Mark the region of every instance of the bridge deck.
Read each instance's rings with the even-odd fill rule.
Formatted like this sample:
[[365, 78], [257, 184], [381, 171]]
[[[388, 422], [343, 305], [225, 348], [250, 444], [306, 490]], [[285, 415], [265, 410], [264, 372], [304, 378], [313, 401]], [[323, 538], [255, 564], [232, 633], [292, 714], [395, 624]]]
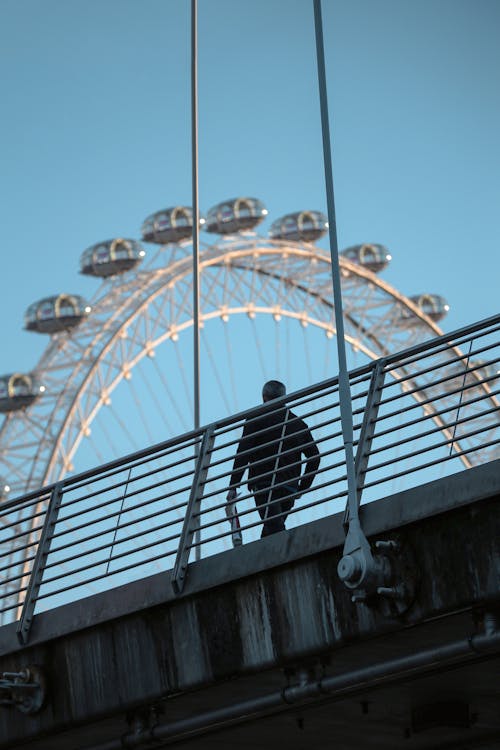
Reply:
[[[407, 553], [407, 577], [415, 582], [415, 598], [409, 610], [400, 615], [353, 602], [335, 573], [344, 540], [341, 513], [192, 564], [184, 592], [175, 597], [164, 573], [36, 615], [28, 647], [17, 644], [14, 623], [0, 628], [0, 671], [16, 671], [33, 663], [45, 667], [49, 688], [46, 707], [32, 717], [11, 709], [0, 714], [0, 748], [50, 750], [94, 747], [100, 750], [119, 750], [124, 733], [136, 731], [128, 746], [140, 746], [153, 720], [158, 746], [185, 741], [184, 747], [267, 747], [283, 741], [291, 748], [315, 747], [366, 748], [498, 747], [500, 735], [498, 671], [500, 646], [494, 627], [490, 638], [482, 635], [484, 615], [497, 613], [500, 602], [500, 461], [495, 461], [362, 507], [364, 528], [371, 539], [397, 539]], [[472, 645], [467, 640], [473, 633], [480, 633]]]

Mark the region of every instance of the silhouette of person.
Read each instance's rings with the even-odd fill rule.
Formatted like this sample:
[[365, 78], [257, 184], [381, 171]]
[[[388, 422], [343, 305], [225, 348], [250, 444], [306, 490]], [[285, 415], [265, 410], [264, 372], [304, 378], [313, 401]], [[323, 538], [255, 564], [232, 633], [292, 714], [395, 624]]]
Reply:
[[[227, 498], [227, 502], [233, 502], [237, 497], [236, 487], [241, 483], [244, 473], [248, 470], [248, 488], [253, 494], [258, 511], [263, 522], [262, 537], [284, 530], [286, 519], [296, 499], [311, 486], [320, 463], [319, 451], [306, 423], [292, 412], [285, 404], [273, 407], [269, 402], [286, 394], [285, 385], [278, 380], [270, 380], [264, 384], [262, 391], [264, 406], [255, 417], [247, 419], [234, 461]], [[305, 469], [302, 473], [303, 455], [306, 460]]]

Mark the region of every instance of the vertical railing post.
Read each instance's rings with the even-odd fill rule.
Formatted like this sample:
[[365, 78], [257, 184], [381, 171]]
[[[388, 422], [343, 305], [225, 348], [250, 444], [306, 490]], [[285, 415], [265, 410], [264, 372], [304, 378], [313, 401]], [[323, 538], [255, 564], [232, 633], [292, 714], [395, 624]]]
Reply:
[[33, 620], [36, 603], [43, 576], [45, 564], [48, 556], [63, 495], [63, 483], [61, 482], [54, 486], [51, 494], [39, 543], [30, 577], [21, 615], [16, 630], [18, 639], [22, 646], [27, 644]]
[[[375, 364], [372, 372], [368, 390], [366, 404], [355, 457], [355, 470], [357, 499], [358, 509], [361, 500], [371, 449], [385, 377], [385, 369], [386, 363], [384, 359], [379, 359]], [[347, 504], [344, 516], [344, 526], [348, 526], [349, 520], [349, 505]]]
[[183, 527], [180, 539], [175, 563], [172, 574], [171, 582], [175, 593], [181, 593], [183, 589], [193, 540], [195, 533], [199, 528], [200, 523], [197, 515], [200, 510], [204, 487], [210, 463], [211, 453], [215, 438], [214, 429], [216, 425], [210, 425], [204, 432], [200, 447], [185, 515]]

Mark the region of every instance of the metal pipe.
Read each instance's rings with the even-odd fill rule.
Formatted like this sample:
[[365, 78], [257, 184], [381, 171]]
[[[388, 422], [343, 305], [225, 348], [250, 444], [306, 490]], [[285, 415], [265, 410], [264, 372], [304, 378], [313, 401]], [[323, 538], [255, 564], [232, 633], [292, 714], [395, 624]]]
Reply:
[[353, 442], [352, 408], [349, 378], [347, 369], [342, 302], [335, 208], [328, 108], [321, 6], [321, 0], [314, 0], [314, 9], [318, 76], [322, 131], [324, 164], [331, 261], [337, 347], [339, 364], [339, 385], [340, 411], [345, 451], [348, 488], [349, 519], [354, 520], [359, 518], [356, 485]]
[[317, 681], [301, 683], [276, 692], [165, 724], [159, 724], [98, 745], [89, 746], [82, 750], [119, 750], [136, 747], [157, 740], [181, 741], [200, 734], [223, 729], [225, 725], [242, 723], [268, 713], [283, 710], [298, 703], [312, 702], [328, 696], [332, 699], [340, 699], [350, 694], [375, 688], [402, 679], [416, 678], [422, 673], [437, 667], [443, 668], [443, 662], [454, 664], [500, 650], [500, 632], [496, 631], [472, 636], [467, 638], [359, 669], [337, 676], [326, 677]]

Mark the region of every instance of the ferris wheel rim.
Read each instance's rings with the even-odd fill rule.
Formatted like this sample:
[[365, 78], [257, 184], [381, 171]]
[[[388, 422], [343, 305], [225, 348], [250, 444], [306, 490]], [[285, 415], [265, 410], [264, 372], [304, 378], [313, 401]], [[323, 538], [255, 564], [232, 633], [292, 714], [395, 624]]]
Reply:
[[[231, 266], [234, 260], [243, 258], [284, 257], [290, 255], [308, 259], [331, 266], [331, 258], [324, 250], [310, 243], [266, 239], [254, 235], [236, 239], [226, 238], [221, 242], [206, 246], [200, 255], [200, 270], [214, 266]], [[192, 272], [191, 260], [189, 256], [185, 256], [162, 268], [146, 273], [158, 281], [164, 280], [134, 309], [130, 313], [129, 317], [120, 324], [103, 347], [90, 367], [80, 386], [75, 392], [71, 404], [67, 409], [43, 473], [43, 480], [46, 481], [70, 419], [95, 367], [106, 351], [112, 348], [121, 332], [160, 294], [167, 283], [166, 279], [170, 271], [169, 283], [173, 286], [181, 280], [189, 277]], [[405, 307], [435, 335], [442, 335], [442, 330], [409, 299], [374, 273], [346, 259], [341, 256], [341, 270], [357, 281], [362, 280], [370, 283]], [[130, 296], [120, 309], [115, 309], [106, 320], [108, 327], [119, 318], [120, 314], [130, 303]], [[144, 273], [138, 272], [135, 277], [135, 297], [140, 296]], [[359, 339], [356, 343], [356, 348], [361, 350], [371, 359], [377, 359], [377, 353], [360, 344]], [[303, 314], [299, 315], [284, 308], [280, 311], [287, 317], [303, 318]], [[254, 268], [243, 266], [239, 270], [250, 270], [259, 274], [266, 273], [265, 269]], [[130, 280], [131, 274], [126, 274], [120, 285], [114, 282], [116, 288], [122, 284], [134, 285]], [[201, 315], [203, 320], [219, 316], [215, 313]], [[40, 358], [42, 362], [46, 353], [53, 345], [53, 338]], [[44, 370], [38, 367], [34, 370], [40, 378], [43, 374]], [[192, 326], [192, 320], [184, 323], [182, 329]], [[95, 413], [103, 406], [103, 402], [97, 402]], [[380, 353], [384, 353], [381, 341], [377, 341]], [[83, 425], [78, 434], [78, 440], [82, 441]], [[303, 288], [304, 293], [314, 295], [312, 290]], [[322, 304], [328, 304], [326, 297], [321, 297]], [[306, 321], [312, 325], [317, 325], [312, 318]], [[272, 309], [262, 310], [266, 314], [272, 314]], [[123, 374], [117, 381], [113, 388], [123, 379]], [[102, 336], [102, 327], [95, 337]], [[140, 358], [147, 355], [144, 349]], [[71, 335], [78, 337], [78, 330]], [[163, 341], [169, 336], [163, 334]], [[93, 346], [89, 344], [87, 349], [91, 350]], [[278, 273], [274, 278], [282, 278]], [[237, 311], [227, 311], [233, 315]], [[351, 340], [346, 336], [349, 343], [353, 345]], [[172, 275], [176, 269], [178, 275]], [[335, 329], [333, 325], [331, 329], [335, 334]], [[358, 326], [355, 320], [352, 325]], [[93, 324], [89, 317], [89, 325]]]

